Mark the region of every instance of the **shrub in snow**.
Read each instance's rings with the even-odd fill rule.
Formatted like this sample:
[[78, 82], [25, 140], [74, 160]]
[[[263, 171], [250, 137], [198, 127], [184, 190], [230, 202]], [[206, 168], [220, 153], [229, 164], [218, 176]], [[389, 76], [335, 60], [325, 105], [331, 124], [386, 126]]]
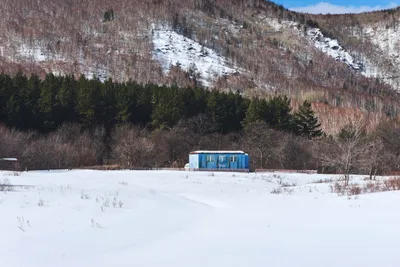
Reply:
[[345, 187], [345, 183], [336, 182], [335, 184], [331, 185], [331, 192], [340, 195], [344, 195], [351, 196], [369, 193], [383, 192], [388, 191], [395, 191], [400, 190], [400, 178], [396, 177], [393, 177], [388, 179], [383, 182], [370, 182], [364, 185], [354, 184]]
[[98, 229], [104, 228], [102, 226], [93, 219], [91, 219], [91, 227], [96, 228], [100, 228]]
[[39, 207], [43, 207], [44, 205], [44, 200], [43, 199], [39, 199], [38, 204]]
[[110, 205], [110, 201], [109, 197], [105, 197], [107, 198], [103, 198], [103, 206], [105, 207], [109, 207]]
[[388, 190], [400, 190], [400, 178], [396, 177], [393, 177], [389, 179], [384, 182], [385, 185]]
[[280, 188], [276, 188], [274, 189], [269, 193], [274, 194], [281, 194], [282, 193], [282, 189]]
[[91, 196], [89, 193], [85, 193], [83, 190], [81, 193], [81, 197], [79, 198], [83, 199], [88, 200], [92, 197]]
[[0, 192], [6, 192], [13, 191], [13, 188], [9, 179], [5, 179], [2, 181], [0, 181]]

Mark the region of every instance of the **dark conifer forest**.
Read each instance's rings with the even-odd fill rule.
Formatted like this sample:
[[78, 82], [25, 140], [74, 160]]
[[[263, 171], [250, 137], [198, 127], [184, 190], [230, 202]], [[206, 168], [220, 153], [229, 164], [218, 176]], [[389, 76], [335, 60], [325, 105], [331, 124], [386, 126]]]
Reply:
[[[277, 96], [267, 100], [245, 98], [237, 92], [224, 93], [217, 91], [210, 91], [198, 88], [180, 88], [176, 86], [161, 86], [153, 84], [142, 85], [132, 81], [125, 83], [114, 82], [110, 79], [103, 83], [95, 79], [86, 79], [83, 75], [77, 80], [71, 76], [55, 76], [49, 73], [42, 81], [35, 75], [27, 77], [19, 72], [15, 77], [0, 74], [0, 121], [9, 127], [21, 130], [33, 130], [43, 133], [49, 133], [66, 123], [79, 123], [84, 129], [89, 129], [95, 126], [102, 126], [109, 130], [113, 129], [116, 125], [127, 124], [142, 127], [147, 127], [152, 130], [161, 129], [170, 129], [181, 121], [203, 115], [213, 124], [213, 132], [218, 132], [223, 134], [240, 132], [245, 125], [260, 121], [264, 121], [271, 129], [302, 134], [296, 130], [299, 126], [304, 127], [312, 127], [304, 116], [297, 116], [295, 121], [290, 105], [290, 100], [285, 96]], [[313, 119], [314, 126], [318, 126], [317, 120], [313, 114], [309, 114]], [[308, 111], [301, 109], [303, 113]], [[307, 107], [311, 111], [311, 106]]]

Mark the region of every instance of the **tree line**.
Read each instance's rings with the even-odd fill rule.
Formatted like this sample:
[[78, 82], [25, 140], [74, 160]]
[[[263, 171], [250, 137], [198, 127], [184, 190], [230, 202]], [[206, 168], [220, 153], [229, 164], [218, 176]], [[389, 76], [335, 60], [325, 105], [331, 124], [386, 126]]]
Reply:
[[350, 121], [338, 136], [327, 136], [322, 131], [310, 103], [306, 101], [294, 112], [290, 106], [290, 99], [285, 96], [276, 96], [269, 99], [246, 98], [236, 92], [225, 93], [189, 87], [185, 88], [151, 84], [143, 85], [135, 82], [117, 83], [110, 80], [103, 83], [98, 80], [90, 80], [82, 76], [77, 80], [72, 76], [55, 76], [49, 73], [43, 80], [34, 75], [27, 77], [21, 74], [12, 77], [1, 73], [0, 78], [0, 157], [17, 157], [23, 169], [42, 169], [75, 168], [99, 165], [113, 165], [132, 168], [182, 167], [188, 160], [188, 152], [199, 149], [222, 150], [244, 150], [250, 154], [251, 169], [317, 169], [321, 172], [344, 173], [347, 182], [351, 173], [366, 173], [372, 178], [377, 174], [390, 173], [400, 170], [400, 157], [399, 152], [400, 128], [394, 123], [382, 123], [372, 132], [367, 132], [365, 120]]
[[88, 129], [101, 125], [108, 131], [113, 129], [117, 125], [127, 124], [147, 127], [151, 130], [160, 129], [168, 129], [178, 124], [181, 120], [188, 119], [201, 115], [208, 117], [213, 125], [213, 132], [229, 133], [238, 132], [251, 123], [258, 121], [263, 121], [272, 129], [289, 132], [309, 138], [319, 137], [323, 134], [309, 102], [304, 103], [297, 112], [291, 112], [290, 99], [285, 96], [276, 96], [268, 100], [255, 98], [247, 99], [237, 92], [226, 93], [204, 90], [199, 88], [170, 86], [150, 84], [144, 85], [131, 81], [124, 83], [114, 82], [110, 79], [103, 83], [96, 79], [88, 79], [82, 75], [78, 80], [71, 76], [55, 76], [50, 73], [42, 80], [34, 74], [28, 77], [20, 73], [12, 77], [4, 74], [0, 74], [0, 121], [9, 127], [24, 130], [35, 130], [42, 133], [48, 133], [55, 130], [65, 123], [77, 123]]

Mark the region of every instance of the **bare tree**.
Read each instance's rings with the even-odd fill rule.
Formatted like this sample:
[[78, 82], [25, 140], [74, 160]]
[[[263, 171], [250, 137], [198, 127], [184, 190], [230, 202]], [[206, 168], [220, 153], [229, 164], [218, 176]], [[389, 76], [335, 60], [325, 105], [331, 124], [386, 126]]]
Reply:
[[146, 129], [141, 129], [137, 127], [127, 126], [119, 126], [115, 131], [113, 143], [113, 149], [112, 153], [116, 161], [121, 164], [130, 168], [134, 167], [138, 167], [143, 168], [152, 166], [152, 160], [151, 160], [154, 156], [154, 144], [148, 136]]
[[370, 180], [375, 180], [378, 172], [386, 172], [389, 168], [390, 156], [390, 152], [386, 151], [383, 142], [378, 136], [374, 135], [367, 140], [368, 144], [368, 153], [364, 155], [364, 159], [361, 162], [361, 168], [367, 172], [369, 176]]
[[377, 129], [376, 133], [379, 139], [382, 141], [386, 155], [385, 160], [390, 169], [395, 170], [400, 170], [400, 127], [396, 126], [394, 122], [389, 122], [387, 123], [382, 123]]
[[215, 131], [216, 130], [216, 126], [215, 124], [210, 117], [205, 114], [198, 114], [197, 116], [183, 120], [179, 121], [178, 127], [182, 128], [186, 128], [189, 131], [194, 135], [196, 136], [197, 140], [197, 147], [200, 148], [204, 145], [204, 140], [206, 135]]
[[263, 169], [268, 165], [269, 159], [273, 156], [274, 148], [273, 139], [272, 141], [273, 130], [269, 128], [265, 122], [258, 122], [252, 123], [247, 126], [246, 125], [245, 134], [246, 148], [252, 156], [252, 165], [254, 169], [259, 168]]
[[354, 169], [363, 165], [365, 165], [366, 159], [365, 155], [367, 155], [373, 150], [373, 146], [368, 142], [365, 130], [365, 121], [360, 119], [349, 122], [351, 123], [346, 127], [344, 128], [336, 139], [329, 140], [323, 148], [324, 150], [321, 154], [321, 159], [324, 165], [332, 167], [340, 171], [344, 176], [345, 187], [349, 184], [350, 176], [350, 172]]

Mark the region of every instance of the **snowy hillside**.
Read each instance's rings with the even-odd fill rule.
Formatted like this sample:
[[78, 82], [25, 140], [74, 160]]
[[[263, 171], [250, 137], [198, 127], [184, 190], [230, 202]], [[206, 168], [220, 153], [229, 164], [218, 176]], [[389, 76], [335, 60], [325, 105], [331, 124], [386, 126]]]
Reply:
[[229, 66], [226, 59], [220, 56], [213, 50], [205, 47], [193, 40], [187, 38], [171, 30], [163, 29], [155, 29], [153, 32], [153, 39], [154, 49], [153, 54], [155, 59], [161, 63], [164, 72], [168, 72], [171, 66], [179, 65], [183, 70], [191, 70], [200, 75], [200, 80], [204, 86], [208, 87], [214, 79], [237, 72], [234, 68]]
[[[102, 172], [98, 171], [46, 171], [22, 173], [15, 177], [13, 173], [0, 172], [0, 183], [4, 192], [0, 192], [0, 266], [15, 267], [66, 267], [153, 266], [174, 267], [268, 266], [353, 267], [399, 266], [400, 262], [397, 253], [400, 248], [399, 215], [396, 211], [396, 205], [400, 200], [400, 192], [391, 192], [345, 197], [330, 193], [330, 186], [339, 176], [277, 173], [253, 174], [161, 171], [154, 172], [128, 171]], [[364, 183], [362, 176], [352, 181]]]
[[368, 39], [376, 46], [378, 50], [380, 55], [386, 55], [390, 63], [384, 66], [386, 70], [384, 71], [376, 66], [376, 62], [370, 62], [370, 72], [366, 74], [372, 77], [377, 77], [381, 78], [384, 82], [391, 85], [398, 90], [400, 90], [400, 74], [399, 76], [400, 68], [400, 31], [395, 27], [386, 27], [386, 25], [382, 25], [374, 27], [367, 27], [364, 31], [363, 36]]
[[[363, 70], [363, 63], [357, 60], [347, 51], [339, 44], [338, 40], [327, 37], [323, 34], [319, 28], [309, 28], [306, 33], [306, 36], [309, 42], [316, 48], [322, 52], [333, 58], [337, 61], [342, 62], [350, 67], [355, 70], [359, 71]], [[265, 22], [270, 26], [276, 31], [289, 31], [296, 35], [303, 35], [299, 29], [300, 24], [295, 22], [289, 21], [279, 21], [274, 19], [268, 18], [262, 18], [264, 22]]]
[[362, 70], [363, 64], [354, 59], [338, 42], [338, 40], [332, 39], [324, 36], [320, 29], [316, 28], [312, 28], [307, 31], [308, 38], [314, 43], [316, 48], [338, 61], [340, 61], [346, 64], [355, 70]]
[[99, 80], [104, 82], [109, 76], [109, 72], [104, 64], [93, 64], [86, 59], [82, 52], [74, 59], [68, 58], [60, 54], [53, 50], [49, 50], [46, 45], [36, 41], [34, 44], [22, 43], [10, 45], [6, 47], [0, 47], [0, 56], [11, 62], [20, 63], [29, 62], [41, 66], [45, 66], [46, 72], [51, 72], [56, 75], [66, 75], [71, 73], [65, 69], [65, 66], [75, 66], [79, 70], [79, 74], [83, 74], [90, 79], [98, 78]]

